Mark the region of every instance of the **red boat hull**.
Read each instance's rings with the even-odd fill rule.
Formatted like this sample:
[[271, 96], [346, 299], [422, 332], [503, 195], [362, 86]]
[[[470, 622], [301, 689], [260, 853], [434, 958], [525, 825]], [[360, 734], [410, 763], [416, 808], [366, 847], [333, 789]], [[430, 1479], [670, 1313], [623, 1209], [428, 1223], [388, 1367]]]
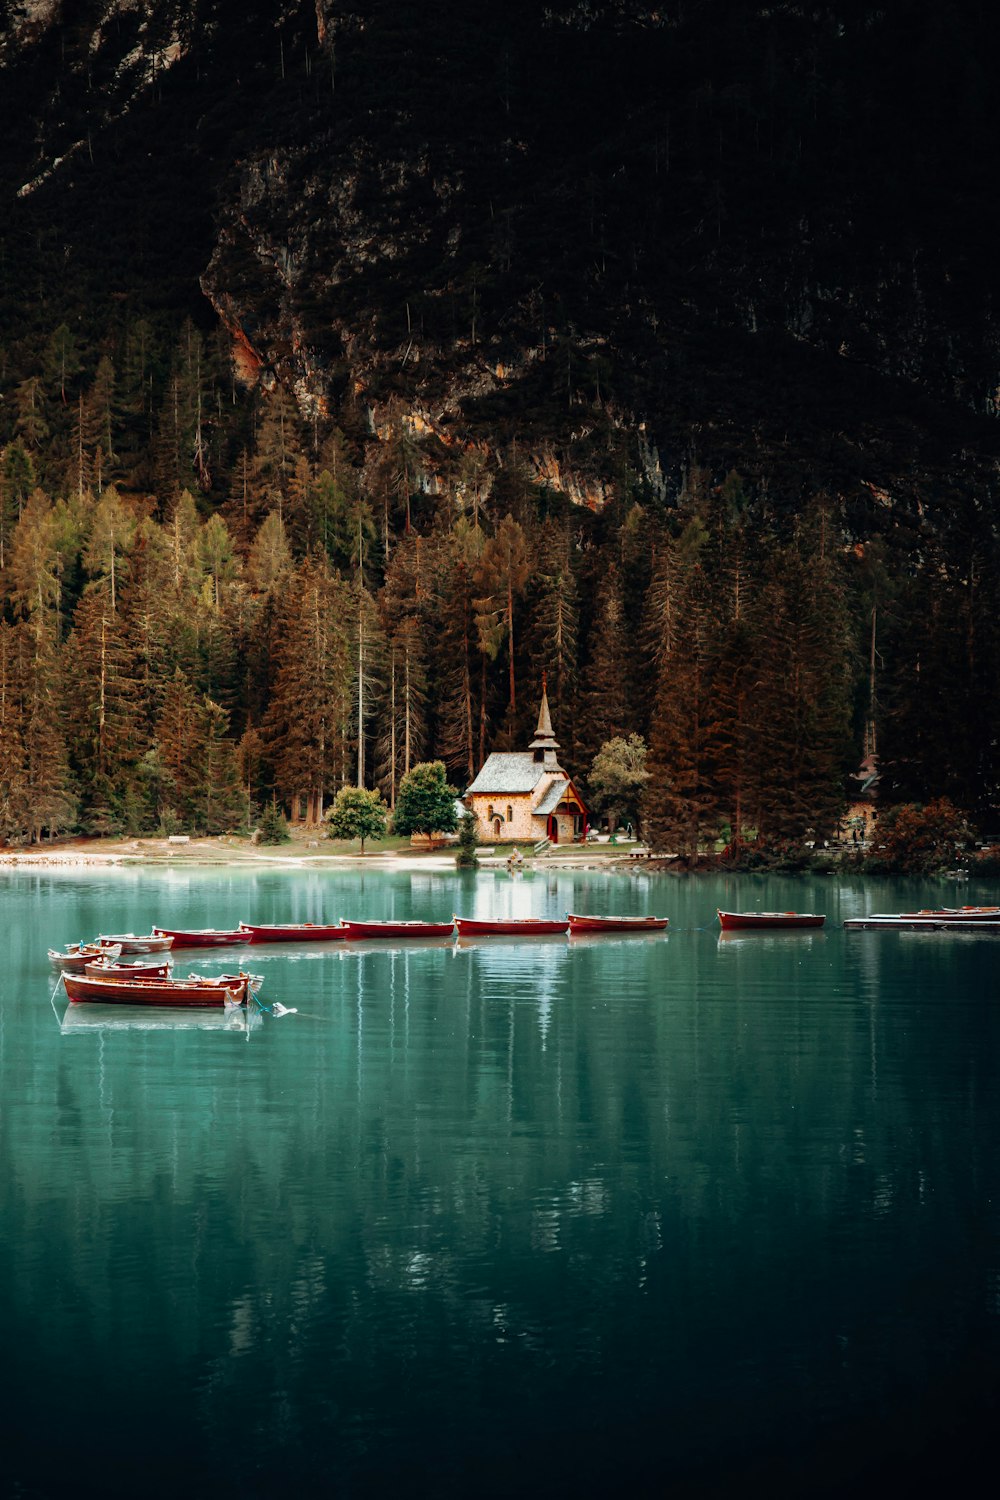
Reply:
[[488, 936], [548, 935], [565, 933], [569, 926], [568, 920], [526, 919], [509, 919], [481, 920], [456, 917], [455, 922], [460, 936]]
[[569, 913], [568, 920], [570, 933], [625, 933], [661, 931], [669, 926], [669, 918], [644, 917], [587, 916]]
[[211, 947], [244, 944], [248, 941], [246, 932], [240, 929], [230, 930], [173, 930], [157, 927], [153, 929], [155, 934], [172, 938], [174, 948]]
[[718, 915], [723, 930], [762, 930], [816, 928], [822, 927], [825, 921], [825, 914], [797, 913], [792, 912], [780, 913], [732, 913], [719, 910]]
[[120, 980], [81, 976], [63, 975], [63, 981], [69, 1000], [73, 1003], [95, 1002], [145, 1006], [194, 1007], [223, 1007], [226, 1002], [245, 1004], [249, 983], [247, 976], [228, 976], [228, 982], [213, 983], [164, 980]]
[[417, 921], [392, 922], [372, 921], [350, 921], [344, 920], [345, 935], [353, 939], [420, 938], [443, 937], [454, 935], [454, 920], [444, 923], [428, 923]]
[[242, 940], [254, 943], [274, 943], [325, 942], [343, 940], [348, 936], [342, 924], [270, 924], [260, 925], [241, 923]]

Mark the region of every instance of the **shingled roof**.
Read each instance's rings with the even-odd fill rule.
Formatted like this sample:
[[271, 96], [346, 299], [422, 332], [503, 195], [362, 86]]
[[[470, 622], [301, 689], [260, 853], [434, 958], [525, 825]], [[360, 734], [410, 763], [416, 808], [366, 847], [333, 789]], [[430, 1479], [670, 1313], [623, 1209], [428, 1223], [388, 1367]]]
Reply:
[[555, 811], [564, 794], [570, 785], [569, 779], [556, 779], [545, 793], [541, 801], [533, 810], [534, 816], [546, 816]]
[[493, 752], [489, 756], [473, 782], [468, 788], [466, 794], [499, 794], [531, 792], [542, 777], [548, 773], [547, 769], [535, 761], [531, 752]]

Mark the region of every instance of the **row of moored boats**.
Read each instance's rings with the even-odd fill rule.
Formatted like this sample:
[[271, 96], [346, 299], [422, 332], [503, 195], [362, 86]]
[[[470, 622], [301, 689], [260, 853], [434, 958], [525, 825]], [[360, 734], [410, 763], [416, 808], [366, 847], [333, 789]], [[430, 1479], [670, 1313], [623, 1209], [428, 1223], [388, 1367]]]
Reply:
[[[215, 976], [192, 974], [179, 978], [172, 973], [171, 949], [214, 948], [251, 944], [324, 943], [352, 940], [446, 938], [457, 933], [459, 937], [631, 934], [663, 932], [669, 927], [668, 917], [568, 914], [564, 919], [533, 918], [453, 918], [446, 922], [343, 919], [336, 923], [241, 924], [235, 929], [168, 929], [155, 926], [149, 934], [104, 934], [89, 943], [69, 944], [64, 951], [49, 949], [49, 959], [60, 970], [69, 1001], [111, 1003], [198, 1006], [244, 1005], [257, 997], [263, 978], [243, 970]], [[848, 919], [844, 928], [902, 927], [907, 928], [977, 927], [1000, 931], [1000, 906], [966, 906]], [[824, 925], [825, 914], [788, 911], [729, 912], [717, 911], [723, 931], [816, 929]]]

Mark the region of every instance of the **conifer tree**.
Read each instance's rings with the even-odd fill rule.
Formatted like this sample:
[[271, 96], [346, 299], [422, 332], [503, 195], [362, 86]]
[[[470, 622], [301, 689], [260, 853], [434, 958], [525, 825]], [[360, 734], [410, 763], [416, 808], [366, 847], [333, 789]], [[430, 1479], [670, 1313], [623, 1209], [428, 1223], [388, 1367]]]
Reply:
[[0, 456], [0, 570], [6, 567], [9, 540], [27, 499], [35, 487], [35, 469], [29, 454], [21, 441], [17, 440], [7, 445]]
[[347, 733], [352, 714], [352, 662], [345, 620], [354, 616], [345, 587], [320, 556], [306, 559], [290, 581], [276, 616], [271, 655], [273, 672], [270, 701], [262, 731], [277, 790], [298, 817], [302, 804], [309, 824], [321, 821], [325, 798], [336, 790], [346, 774], [345, 755]]
[[[508, 723], [513, 726], [516, 716], [515, 641], [515, 604], [522, 595], [530, 573], [530, 563], [527, 542], [522, 528], [509, 513], [502, 520], [495, 536], [485, 544], [480, 570], [481, 581], [491, 583], [488, 597], [508, 647]], [[480, 633], [484, 642], [491, 638], [485, 630]]]
[[760, 775], [759, 822], [766, 837], [798, 841], [826, 836], [836, 827], [843, 804], [844, 776], [850, 762], [850, 709], [853, 651], [840, 558], [834, 553], [825, 516], [809, 515], [799, 525], [796, 539], [773, 552], [758, 600], [757, 648], [762, 680], [755, 703], [760, 725], [760, 751], [765, 769]]
[[111, 613], [116, 611], [123, 561], [131, 544], [135, 531], [135, 518], [112, 486], [102, 494], [93, 512], [90, 533], [84, 555], [85, 566], [98, 585], [107, 587]]
[[264, 401], [256, 439], [253, 476], [253, 493], [261, 509], [275, 510], [284, 521], [290, 490], [290, 483], [302, 451], [300, 418], [294, 399], [280, 384]]
[[571, 559], [569, 528], [548, 518], [540, 529], [538, 540], [538, 561], [530, 587], [530, 621], [527, 634], [527, 659], [533, 666], [544, 665], [548, 675], [548, 695], [556, 722], [569, 724], [576, 715], [563, 715], [563, 708], [568, 706], [576, 689], [579, 625], [579, 593]]
[[145, 520], [137, 526], [129, 556], [129, 579], [121, 593], [122, 630], [131, 647], [136, 696], [136, 710], [142, 738], [151, 740], [161, 709], [166, 688], [178, 666], [191, 670], [196, 656], [192, 594], [178, 583], [171, 535], [153, 521]]
[[615, 562], [610, 562], [598, 588], [593, 620], [589, 634], [588, 664], [583, 674], [584, 729], [580, 736], [582, 753], [591, 761], [601, 745], [614, 738], [636, 733], [636, 719], [632, 706], [630, 689], [632, 652], [625, 620], [621, 577]]
[[222, 832], [239, 825], [243, 806], [236, 748], [228, 733], [229, 719], [224, 709], [207, 696], [202, 701], [199, 712], [201, 737], [198, 768], [197, 805], [198, 824], [209, 834]]
[[41, 625], [54, 616], [57, 626], [61, 592], [60, 576], [63, 562], [58, 547], [57, 520], [48, 496], [41, 489], [35, 489], [25, 504], [11, 542], [6, 581], [12, 602], [27, 617], [34, 617]]
[[258, 532], [251, 547], [247, 565], [247, 576], [250, 586], [260, 594], [268, 594], [280, 584], [291, 570], [292, 556], [283, 522], [279, 513], [274, 511], [267, 515]]
[[28, 829], [33, 842], [40, 842], [44, 829], [51, 836], [72, 826], [76, 818], [77, 802], [72, 790], [66, 739], [61, 710], [61, 689], [59, 665], [53, 622], [37, 615], [32, 630], [32, 658], [24, 706], [24, 786], [27, 797]]
[[0, 839], [6, 842], [23, 836], [29, 820], [29, 791], [25, 768], [25, 736], [24, 695], [26, 668], [23, 653], [24, 627], [11, 625], [0, 619]]
[[474, 701], [475, 668], [477, 647], [476, 602], [479, 581], [478, 570], [484, 544], [483, 532], [462, 517], [447, 535], [438, 551], [436, 592], [439, 625], [435, 652], [438, 708], [438, 747], [445, 762], [468, 785], [476, 777], [476, 731], [478, 714]]
[[669, 650], [663, 660], [651, 728], [647, 766], [651, 778], [643, 804], [643, 822], [650, 845], [690, 859], [696, 857], [704, 840], [715, 835], [720, 821], [712, 751], [717, 734], [711, 679], [714, 631], [708, 583], [699, 564], [694, 565], [686, 581]]
[[137, 708], [133, 652], [123, 630], [123, 620], [111, 609], [109, 594], [97, 589], [85, 593], [76, 609], [68, 649], [74, 668], [66, 677], [67, 713], [73, 727], [72, 762], [79, 777], [87, 825], [99, 832], [123, 827], [124, 810], [136, 765], [148, 746]]
[[178, 667], [164, 692], [162, 707], [155, 727], [155, 736], [162, 772], [160, 795], [164, 800], [158, 811], [162, 820], [172, 811], [182, 826], [191, 828], [199, 825], [198, 815], [208, 800], [208, 791], [203, 773], [204, 746], [204, 725], [197, 692]]

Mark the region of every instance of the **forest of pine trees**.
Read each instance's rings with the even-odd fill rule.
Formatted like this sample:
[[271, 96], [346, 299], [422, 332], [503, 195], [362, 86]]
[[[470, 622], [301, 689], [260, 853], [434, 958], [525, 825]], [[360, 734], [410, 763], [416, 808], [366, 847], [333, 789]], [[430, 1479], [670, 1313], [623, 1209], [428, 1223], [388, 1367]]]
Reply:
[[645, 488], [623, 435], [618, 496], [599, 513], [573, 506], [512, 453], [448, 446], [412, 420], [402, 402], [306, 418], [280, 384], [248, 394], [234, 383], [226, 340], [187, 323], [170, 334], [139, 318], [109, 333], [99, 349], [81, 349], [65, 324], [36, 346], [30, 368], [5, 364], [0, 420], [0, 839], [31, 842], [73, 831], [112, 833], [250, 828], [274, 798], [292, 820], [318, 823], [342, 786], [379, 787], [391, 808], [401, 779], [418, 762], [440, 757], [455, 785], [467, 786], [491, 749], [522, 748], [530, 738], [544, 670], [564, 764], [582, 783], [602, 742], [639, 733], [650, 749], [644, 827], [655, 845], [691, 854], [715, 836], [798, 841], [833, 831], [851, 790], [869, 717], [871, 621], [877, 619], [876, 705], [884, 800], [947, 797], [987, 823], [998, 804], [998, 542], [954, 507], [935, 531], [851, 535], [835, 495], [789, 496], [690, 464], [670, 503]]

